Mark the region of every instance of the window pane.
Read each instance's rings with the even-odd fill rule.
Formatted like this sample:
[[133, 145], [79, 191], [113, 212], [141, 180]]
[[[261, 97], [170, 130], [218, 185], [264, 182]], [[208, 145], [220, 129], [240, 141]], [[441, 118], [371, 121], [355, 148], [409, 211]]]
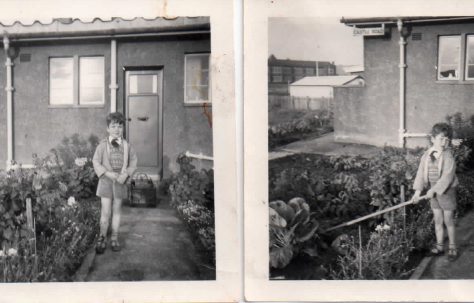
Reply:
[[129, 80], [129, 89], [131, 94], [156, 94], [157, 92], [157, 75], [130, 75]]
[[80, 104], [104, 104], [104, 87], [105, 83], [104, 72], [104, 57], [80, 57], [79, 60], [79, 72], [80, 76], [79, 79], [80, 83], [79, 100]]
[[438, 79], [459, 79], [459, 68], [460, 56], [461, 36], [440, 36], [439, 39], [439, 52], [438, 75]]
[[187, 55], [185, 58], [186, 73], [186, 77], [185, 81], [186, 91], [185, 102], [205, 102], [210, 101], [209, 98], [209, 54], [203, 54], [201, 55]]
[[49, 78], [50, 94], [50, 104], [54, 105], [73, 104], [73, 64], [74, 66], [73, 58], [50, 58], [49, 64], [50, 64], [49, 70], [50, 72]]
[[466, 48], [466, 65], [467, 63], [466, 70], [466, 78], [469, 79], [474, 79], [474, 36], [470, 35], [468, 37], [467, 35]]

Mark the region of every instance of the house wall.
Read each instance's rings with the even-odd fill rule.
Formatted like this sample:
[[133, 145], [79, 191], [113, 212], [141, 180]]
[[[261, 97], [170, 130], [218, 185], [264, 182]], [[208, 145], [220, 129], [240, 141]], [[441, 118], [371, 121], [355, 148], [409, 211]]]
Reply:
[[[391, 39], [374, 37], [364, 39], [365, 87], [361, 88], [335, 88], [336, 119], [335, 124], [335, 136], [342, 141], [353, 141], [378, 145], [398, 145], [399, 111], [399, 39], [398, 30], [391, 28]], [[433, 123], [445, 121], [445, 116], [460, 112], [468, 116], [474, 114], [474, 81], [454, 81], [449, 83], [437, 81], [437, 67], [438, 35], [474, 33], [474, 24], [461, 24], [413, 26], [412, 33], [422, 33], [422, 39], [418, 41], [412, 40], [411, 36], [407, 38], [406, 53], [407, 66], [406, 73], [406, 128], [408, 133], [428, 133]], [[407, 146], [411, 147], [425, 145], [428, 140], [419, 138], [407, 138]], [[347, 113], [350, 109], [355, 113]]]
[[[123, 67], [152, 66], [163, 66], [163, 157], [164, 177], [168, 176], [171, 171], [175, 171], [180, 168], [175, 161], [178, 154], [187, 151], [194, 153], [201, 153], [212, 156], [212, 130], [201, 106], [184, 106], [184, 58], [186, 53], [205, 52], [210, 52], [210, 39], [205, 39], [188, 39], [140, 42], [133, 41], [119, 43], [117, 48], [118, 68], [119, 72], [117, 80], [120, 86], [117, 94], [118, 102], [118, 108], [123, 109], [124, 95], [123, 85], [124, 77]], [[199, 168], [212, 166], [212, 162], [196, 160], [194, 164]]]
[[[13, 75], [13, 84], [15, 88], [13, 100], [14, 146], [14, 159], [18, 162], [24, 164], [31, 164], [33, 152], [40, 156], [46, 155], [50, 149], [58, 145], [63, 137], [78, 133], [86, 138], [92, 134], [102, 137], [106, 134], [105, 116], [110, 112], [110, 93], [107, 88], [110, 81], [110, 43], [89, 43], [80, 44], [62, 43], [20, 46], [20, 54], [31, 54], [31, 60], [27, 62], [20, 62], [19, 56], [14, 60]], [[103, 55], [105, 63], [105, 105], [101, 107], [74, 108], [70, 107], [60, 108], [49, 107], [49, 58], [55, 56], [72, 56], [74, 55]], [[3, 88], [0, 92], [0, 100], [6, 100], [6, 93]], [[7, 140], [0, 137], [2, 149], [6, 149]], [[1, 112], [1, 121], [6, 120], [6, 110]], [[1, 164], [5, 166], [6, 152], [2, 156]], [[5, 78], [5, 67], [0, 73]], [[6, 129], [6, 122], [2, 124], [2, 129]], [[4, 79], [1, 86], [5, 86]]]
[[[59, 42], [20, 46], [20, 54], [31, 53], [31, 62], [19, 62], [19, 57], [15, 58], [14, 75], [14, 159], [18, 162], [26, 164], [31, 163], [33, 153], [43, 156], [52, 148], [60, 143], [63, 137], [78, 133], [87, 138], [91, 133], [101, 138], [106, 136], [105, 116], [110, 112], [110, 41], [94, 42]], [[119, 86], [117, 94], [117, 110], [124, 112], [124, 67], [159, 66], [163, 68], [163, 154], [164, 178], [177, 169], [176, 157], [179, 153], [188, 151], [212, 156], [212, 130], [201, 106], [184, 106], [184, 53], [210, 52], [210, 43], [209, 36], [190, 38], [172, 38], [150, 41], [117, 41], [117, 82]], [[73, 55], [103, 55], [105, 63], [105, 105], [97, 108], [49, 108], [48, 82], [49, 56], [71, 56]], [[4, 168], [7, 156], [6, 117], [5, 67], [0, 72], [0, 82], [2, 86], [0, 93], [0, 126], [0, 167]], [[210, 167], [213, 163], [206, 161], [195, 161], [198, 167]], [[3, 51], [0, 60], [5, 61]]]

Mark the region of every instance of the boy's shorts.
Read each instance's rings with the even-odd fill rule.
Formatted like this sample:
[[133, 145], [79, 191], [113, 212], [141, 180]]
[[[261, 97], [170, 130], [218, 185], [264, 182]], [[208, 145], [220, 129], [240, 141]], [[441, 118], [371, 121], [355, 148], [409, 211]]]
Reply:
[[121, 200], [128, 198], [128, 189], [126, 184], [122, 184], [113, 181], [104, 175], [102, 176], [101, 176], [98, 183], [96, 195], [102, 198], [119, 199], [123, 199]]
[[432, 209], [441, 209], [445, 211], [454, 211], [456, 208], [456, 187], [451, 187], [442, 195], [440, 195], [431, 199], [430, 200], [430, 205]]

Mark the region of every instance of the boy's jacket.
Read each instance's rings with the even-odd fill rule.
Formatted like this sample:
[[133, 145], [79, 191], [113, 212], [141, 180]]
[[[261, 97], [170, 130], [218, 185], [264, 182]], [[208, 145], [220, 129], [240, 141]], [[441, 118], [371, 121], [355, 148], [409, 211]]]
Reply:
[[[449, 188], [457, 186], [459, 183], [455, 173], [456, 171], [456, 165], [454, 157], [450, 149], [442, 151], [438, 159], [438, 169], [439, 179], [436, 183], [431, 189], [435, 192], [437, 196], [444, 194]], [[428, 175], [428, 161], [432, 161], [431, 160], [429, 155], [432, 149], [428, 149], [422, 156], [415, 180], [413, 185], [413, 189], [421, 191], [429, 186]]]
[[[101, 141], [97, 147], [92, 160], [94, 169], [96, 173], [99, 178], [108, 171], [113, 171], [112, 167], [109, 160], [108, 145], [108, 139], [106, 138]], [[137, 167], [137, 156], [135, 151], [131, 145], [123, 139], [123, 144], [128, 146], [128, 158], [126, 170], [125, 170], [128, 176], [132, 176], [135, 171]]]

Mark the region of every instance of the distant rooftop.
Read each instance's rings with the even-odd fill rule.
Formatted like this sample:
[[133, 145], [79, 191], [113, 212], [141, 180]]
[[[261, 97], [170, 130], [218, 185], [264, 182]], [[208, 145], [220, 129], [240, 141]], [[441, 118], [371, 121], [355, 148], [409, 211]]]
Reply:
[[114, 17], [104, 21], [100, 18], [95, 18], [90, 21], [83, 21], [77, 18], [59, 18], [53, 19], [48, 23], [42, 22], [38, 20], [25, 24], [19, 21], [10, 24], [0, 23], [0, 31], [7, 34], [12, 40], [28, 37], [68, 37], [90, 35], [114, 35], [140, 33], [145, 33], [178, 31], [195, 31], [197, 30], [210, 31], [210, 21], [209, 17], [188, 17], [166, 18], [158, 17], [153, 19], [149, 19], [138, 17], [131, 19], [125, 19], [118, 17]]
[[293, 60], [288, 58], [286, 59], [277, 59], [274, 55], [270, 55], [268, 59], [268, 64], [274, 65], [278, 65], [294, 67], [315, 67], [317, 62], [319, 67], [326, 67], [334, 64], [333, 62], [325, 61], [320, 61], [298, 60]]
[[307, 76], [289, 85], [294, 86], [340, 86], [345, 85], [357, 79], [362, 79], [362, 77], [358, 75], [349, 75], [345, 76]]

